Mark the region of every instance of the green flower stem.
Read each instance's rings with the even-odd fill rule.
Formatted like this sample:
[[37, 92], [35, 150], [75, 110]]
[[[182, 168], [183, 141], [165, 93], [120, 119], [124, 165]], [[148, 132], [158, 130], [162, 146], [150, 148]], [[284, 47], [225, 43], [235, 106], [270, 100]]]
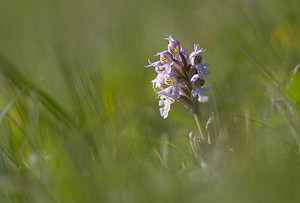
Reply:
[[199, 131], [200, 135], [200, 136], [204, 143], [205, 141], [206, 143], [206, 139], [207, 140], [205, 135], [202, 129], [203, 129], [202, 125], [198, 116], [195, 112], [194, 115]]

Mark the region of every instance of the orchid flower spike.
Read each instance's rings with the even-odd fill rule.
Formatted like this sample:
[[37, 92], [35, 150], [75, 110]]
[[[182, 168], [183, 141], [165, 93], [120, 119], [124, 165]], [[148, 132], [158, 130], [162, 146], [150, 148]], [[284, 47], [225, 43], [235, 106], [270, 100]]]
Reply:
[[210, 71], [206, 68], [210, 64], [204, 62], [202, 54], [205, 50], [195, 43], [194, 47], [194, 51], [189, 55], [187, 51], [181, 46], [180, 42], [170, 36], [163, 38], [169, 41], [168, 50], [160, 52], [155, 55], [160, 57], [160, 60], [152, 63], [149, 60], [149, 64], [146, 67], [154, 66], [157, 73], [156, 79], [152, 80], [154, 91], [158, 94], [160, 110], [160, 113], [163, 118], [167, 118], [171, 105], [177, 101], [183, 103], [185, 107], [194, 112], [197, 107], [197, 102], [204, 103], [209, 101], [209, 96], [205, 95], [205, 93], [210, 91], [210, 87], [204, 87], [205, 83], [204, 75], [205, 76], [209, 75]]

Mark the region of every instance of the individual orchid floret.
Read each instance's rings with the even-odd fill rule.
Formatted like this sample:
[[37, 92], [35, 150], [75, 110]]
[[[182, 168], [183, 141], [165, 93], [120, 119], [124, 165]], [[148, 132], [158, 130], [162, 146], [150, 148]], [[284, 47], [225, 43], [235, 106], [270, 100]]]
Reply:
[[174, 70], [176, 69], [170, 69], [170, 71], [166, 71], [166, 70], [159, 73], [158, 73], [157, 77], [153, 80], [152, 81], [154, 90], [157, 92], [156, 89], [157, 88], [163, 89], [169, 87], [171, 85], [180, 78], [180, 77], [176, 71]]
[[189, 58], [190, 60], [191, 65], [195, 67], [199, 72], [205, 76], [209, 75], [210, 73], [210, 71], [205, 67], [209, 66], [209, 63], [203, 63], [204, 61], [203, 57], [201, 53], [205, 51], [197, 44], [195, 44], [194, 47], [194, 52], [191, 53]]
[[203, 93], [206, 92], [210, 92], [210, 88], [209, 87], [205, 88], [203, 86], [205, 82], [202, 75], [198, 74], [195, 74], [191, 79], [192, 90], [191, 93], [193, 97], [197, 97], [198, 95], [198, 101], [201, 103], [205, 103], [209, 101], [209, 96], [207, 96]]
[[195, 65], [203, 63], [203, 57], [201, 53], [205, 51], [206, 50], [201, 49], [203, 48], [200, 49], [200, 46], [197, 44], [195, 44], [194, 47], [194, 52], [191, 53], [189, 58], [191, 65], [195, 66]]
[[205, 81], [202, 75], [198, 74], [195, 74], [191, 79], [191, 84], [193, 89], [203, 86], [205, 83]]
[[155, 71], [158, 73], [165, 72], [169, 72], [170, 70], [170, 65], [169, 63], [165, 64], [164, 64], [160, 61], [158, 61], [151, 63], [150, 60], [148, 60], [149, 64], [150, 65], [144, 67], [150, 67], [152, 66], [155, 67]]
[[160, 56], [160, 60], [152, 63], [148, 59], [149, 65], [145, 67], [149, 67], [151, 66], [155, 67], [156, 72], [159, 73], [163, 71], [169, 72], [170, 70], [170, 66], [172, 62], [173, 58], [172, 59], [172, 54], [168, 51], [162, 51], [164, 52], [160, 52], [153, 56]]
[[163, 64], [168, 64], [172, 62], [173, 58], [172, 59], [172, 54], [168, 51], [162, 51], [164, 52], [160, 52], [155, 55], [156, 56], [160, 56], [160, 62]]
[[179, 41], [176, 40], [170, 36], [166, 36], [168, 37], [163, 39], [169, 40], [169, 43], [168, 48], [169, 52], [173, 54], [173, 55], [177, 55], [179, 54], [181, 49], [181, 45]]

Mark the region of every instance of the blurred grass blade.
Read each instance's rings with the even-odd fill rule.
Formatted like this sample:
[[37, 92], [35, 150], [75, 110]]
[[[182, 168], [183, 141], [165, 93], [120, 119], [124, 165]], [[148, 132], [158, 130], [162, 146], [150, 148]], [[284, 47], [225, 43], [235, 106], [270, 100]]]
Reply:
[[277, 90], [281, 90], [280, 86], [278, 84], [273, 78], [271, 73], [266, 70], [268, 69], [264, 68], [264, 67], [249, 51], [242, 45], [240, 45], [240, 48], [245, 55], [256, 65], [256, 67], [261, 74], [267, 79], [277, 88], [280, 88]]
[[297, 64], [293, 71], [292, 76], [291, 75], [290, 80], [287, 86], [287, 89], [291, 89], [290, 88], [296, 76], [298, 71], [300, 68], [300, 64]]
[[27, 135], [24, 130], [17, 122], [14, 118], [7, 113], [7, 116], [12, 122], [19, 130], [21, 132], [25, 139], [31, 147], [33, 149], [37, 152], [38, 152], [37, 150]]
[[4, 117], [13, 106], [18, 99], [29, 89], [34, 86], [33, 85], [32, 83], [31, 85], [30, 85], [26, 87], [21, 91], [18, 94], [15, 98], [11, 100], [1, 113], [0, 116], [0, 125], [2, 121], [2, 120]]
[[[58, 119], [68, 126], [72, 126], [72, 124], [71, 120], [68, 115], [63, 108], [46, 93], [38, 88], [36, 88], [34, 92], [37, 96], [43, 105]], [[0, 70], [4, 76], [20, 89], [29, 83], [17, 70], [13, 65], [0, 54]]]
[[[18, 167], [19, 167], [19, 165], [17, 161], [9, 154], [8, 155], [8, 151], [7, 153], [6, 151], [2, 145], [0, 143], [0, 151], [2, 151], [4, 155], [5, 154], [12, 162], [13, 163]], [[4, 161], [3, 162], [4, 164]]]
[[[13, 122], [19, 129], [20, 130], [27, 141], [32, 148], [35, 149], [34, 145], [32, 143], [28, 137], [25, 133], [23, 129], [19, 126], [13, 118], [8, 115], [8, 111], [13, 107], [16, 101], [20, 99], [23, 94], [34, 86], [36, 82], [29, 85], [19, 92], [17, 96], [8, 103], [8, 104], [1, 113], [0, 116], [0, 124], [1, 124], [3, 119], [7, 114], [9, 117]], [[6, 155], [8, 154], [6, 153], [5, 153]], [[2, 150], [3, 151], [4, 153], [4, 150]], [[1, 148], [3, 149], [3, 147]], [[10, 159], [12, 159], [11, 157]]]
[[258, 126], [269, 127], [268, 123], [265, 121], [260, 119], [256, 119], [249, 116], [245, 117], [247, 116], [243, 115], [234, 114], [233, 113], [232, 118], [239, 118], [243, 119], [248, 120], [252, 123]]
[[[291, 109], [295, 109], [295, 105], [294, 104], [290, 99], [286, 93], [286, 92], [285, 88], [276, 81], [275, 82], [274, 78], [270, 72], [253, 56], [242, 44], [240, 47], [240, 48], [242, 51], [256, 66], [255, 66], [262, 75], [268, 80], [269, 80], [281, 97], [283, 97], [285, 102], [291, 107]], [[297, 67], [293, 70], [297, 72], [298, 69], [297, 66], [295, 66]], [[292, 111], [294, 110], [290, 110]]]
[[37, 97], [41, 102], [56, 118], [61, 121], [68, 126], [72, 126], [73, 125], [71, 121], [71, 120], [67, 114], [60, 105], [56, 102], [47, 94], [39, 89], [37, 89], [34, 91], [37, 95]]

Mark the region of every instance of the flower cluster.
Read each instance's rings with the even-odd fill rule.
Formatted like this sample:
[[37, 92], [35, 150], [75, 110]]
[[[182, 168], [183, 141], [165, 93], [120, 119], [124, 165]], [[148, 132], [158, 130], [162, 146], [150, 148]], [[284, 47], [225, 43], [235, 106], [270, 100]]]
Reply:
[[145, 67], [155, 67], [155, 71], [157, 72], [157, 77], [152, 81], [154, 89], [160, 99], [159, 103], [160, 109], [160, 113], [163, 118], [167, 118], [170, 109], [170, 105], [176, 101], [180, 101], [182, 103], [193, 112], [195, 112], [197, 102], [203, 103], [208, 102], [209, 98], [205, 93], [210, 91], [210, 87], [203, 87], [205, 83], [204, 75], [205, 76], [209, 75], [210, 71], [206, 67], [210, 65], [204, 62], [202, 54], [205, 51], [197, 44], [194, 45], [194, 51], [189, 55], [187, 51], [181, 46], [180, 42], [169, 36], [165, 39], [169, 41], [168, 50], [160, 52], [155, 55], [160, 57], [161, 60], [151, 63], [149, 59], [149, 65]]

